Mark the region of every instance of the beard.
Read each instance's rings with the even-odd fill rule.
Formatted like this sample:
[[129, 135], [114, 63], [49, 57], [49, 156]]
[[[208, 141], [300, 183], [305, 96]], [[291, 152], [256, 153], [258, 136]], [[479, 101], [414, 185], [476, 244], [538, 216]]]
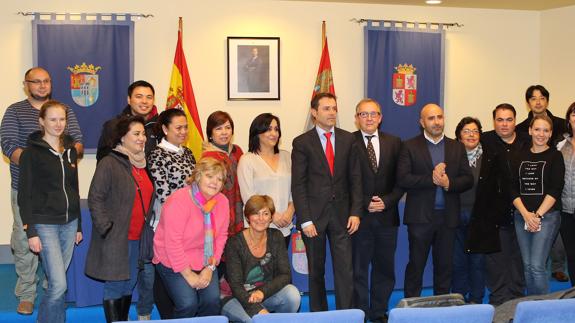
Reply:
[[51, 92], [48, 93], [48, 94], [44, 96], [40, 96], [32, 93], [30, 93], [30, 95], [34, 100], [41, 101], [45, 101], [51, 99]]

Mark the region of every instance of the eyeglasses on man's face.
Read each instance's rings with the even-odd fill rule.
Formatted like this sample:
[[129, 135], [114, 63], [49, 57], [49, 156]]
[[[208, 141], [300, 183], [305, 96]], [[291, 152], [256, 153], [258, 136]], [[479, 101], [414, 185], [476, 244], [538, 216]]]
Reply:
[[356, 113], [358, 114], [356, 115], [363, 119], [368, 118], [368, 116], [372, 118], [376, 118], [381, 115], [381, 113], [376, 111], [368, 112], [363, 111], [363, 112]]
[[51, 79], [46, 79], [42, 80], [36, 79], [34, 80], [25, 80], [25, 82], [30, 83], [35, 85], [39, 85], [44, 84], [42, 85], [47, 85], [51, 84]]

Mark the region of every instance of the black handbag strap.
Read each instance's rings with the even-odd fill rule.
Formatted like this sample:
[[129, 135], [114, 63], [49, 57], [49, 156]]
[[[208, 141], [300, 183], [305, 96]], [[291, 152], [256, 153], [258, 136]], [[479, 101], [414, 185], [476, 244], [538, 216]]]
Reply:
[[[132, 173], [130, 170], [130, 175], [134, 181], [135, 185], [136, 185], [138, 194], [139, 194], [141, 207], [142, 209], [145, 221], [149, 226], [154, 220], [155, 222], [155, 211], [154, 213], [152, 209], [152, 215], [149, 220], [148, 218], [147, 220], [146, 212], [147, 214], [143, 201], [143, 197], [142, 195], [140, 186], [137, 181], [132, 174]], [[152, 207], [151, 204], [150, 207]]]

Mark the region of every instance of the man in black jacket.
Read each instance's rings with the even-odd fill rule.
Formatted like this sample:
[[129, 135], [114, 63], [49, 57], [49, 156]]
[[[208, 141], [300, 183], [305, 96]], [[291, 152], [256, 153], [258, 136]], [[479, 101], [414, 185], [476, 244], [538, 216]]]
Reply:
[[459, 223], [460, 205], [459, 194], [473, 186], [473, 177], [463, 144], [444, 136], [444, 125], [443, 110], [437, 104], [428, 104], [421, 109], [420, 124], [424, 133], [406, 141], [401, 150], [397, 170], [398, 183], [407, 193], [404, 217], [404, 224], [408, 225], [409, 262], [406, 268], [404, 291], [405, 297], [417, 297], [421, 294], [424, 269], [431, 247], [434, 247], [432, 252], [434, 272], [433, 287], [435, 295], [450, 293], [455, 230]]
[[[379, 126], [382, 119], [380, 105], [374, 99], [363, 99], [356, 106], [356, 123], [360, 129], [353, 134], [356, 142], [354, 155], [358, 160], [361, 168], [363, 193], [362, 206], [362, 220], [358, 230], [353, 236], [354, 296], [355, 307], [364, 311], [371, 322], [386, 322], [389, 297], [394, 289], [395, 281], [395, 266], [394, 259], [396, 250], [399, 221], [398, 203], [404, 192], [396, 184], [396, 168], [402, 141], [398, 137], [379, 131]], [[369, 268], [371, 264], [371, 280]]]
[[99, 161], [115, 148], [112, 144], [115, 129], [118, 119], [123, 116], [130, 115], [138, 115], [143, 116], [146, 122], [145, 127], [147, 139], [145, 149], [146, 157], [156, 147], [157, 143], [155, 132], [155, 127], [158, 117], [156, 109], [154, 105], [155, 95], [155, 90], [151, 84], [143, 80], [139, 80], [131, 84], [128, 88], [128, 95], [127, 100], [128, 104], [119, 115], [105, 122], [102, 128], [102, 132], [98, 142], [97, 155], [97, 161]]
[[[511, 203], [508, 183], [503, 179], [511, 177], [510, 161], [517, 152], [530, 146], [531, 138], [525, 133], [515, 131], [516, 110], [512, 105], [504, 103], [497, 106], [493, 111], [494, 130], [484, 133], [481, 138], [482, 146], [485, 152], [498, 160], [501, 166], [498, 175], [498, 189], [501, 193], [500, 198], [494, 200], [492, 207], [497, 212], [495, 216], [498, 220], [499, 236], [501, 251], [487, 254], [485, 259], [486, 267], [486, 284], [490, 292], [489, 303], [496, 306], [512, 299], [524, 296], [525, 283], [522, 260], [513, 223], [513, 214], [514, 208]], [[486, 240], [493, 237], [485, 237]]]

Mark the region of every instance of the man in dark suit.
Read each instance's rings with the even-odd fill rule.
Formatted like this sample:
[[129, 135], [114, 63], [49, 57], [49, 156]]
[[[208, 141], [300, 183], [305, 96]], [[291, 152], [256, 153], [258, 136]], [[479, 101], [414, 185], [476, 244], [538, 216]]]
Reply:
[[311, 113], [315, 121], [315, 128], [295, 138], [292, 145], [292, 195], [297, 217], [297, 226], [302, 232], [308, 260], [309, 276], [310, 306], [311, 311], [324, 311], [328, 309], [324, 278], [325, 270], [326, 236], [329, 240], [333, 265], [337, 309], [351, 308], [352, 302], [353, 285], [352, 262], [352, 246], [351, 235], [359, 228], [361, 207], [361, 177], [359, 165], [353, 155], [354, 138], [351, 133], [335, 127], [337, 116], [337, 105], [335, 96], [329, 93], [319, 93], [311, 100]]
[[[362, 219], [358, 230], [353, 236], [354, 306], [364, 311], [371, 322], [387, 322], [388, 301], [395, 284], [395, 273], [394, 260], [396, 248], [399, 221], [398, 202], [403, 194], [403, 190], [396, 185], [396, 167], [401, 146], [401, 142], [399, 138], [378, 130], [382, 119], [380, 105], [374, 99], [363, 99], [356, 105], [356, 123], [360, 130], [354, 133], [355, 141], [355, 154], [361, 167], [363, 193], [362, 206]], [[371, 264], [371, 280], [369, 270]]]
[[473, 176], [469, 166], [464, 146], [460, 143], [444, 136], [444, 124], [443, 111], [437, 104], [428, 104], [422, 108], [420, 115], [420, 123], [424, 133], [409, 140], [401, 148], [397, 172], [399, 186], [406, 190], [407, 194], [404, 216], [404, 222], [408, 227], [409, 253], [409, 262], [406, 268], [404, 290], [405, 297], [417, 297], [421, 295], [423, 273], [430, 249], [433, 245], [434, 282], [433, 286], [435, 295], [450, 293], [452, 265], [452, 259], [455, 231], [459, 221], [460, 205], [459, 194], [473, 186]]

